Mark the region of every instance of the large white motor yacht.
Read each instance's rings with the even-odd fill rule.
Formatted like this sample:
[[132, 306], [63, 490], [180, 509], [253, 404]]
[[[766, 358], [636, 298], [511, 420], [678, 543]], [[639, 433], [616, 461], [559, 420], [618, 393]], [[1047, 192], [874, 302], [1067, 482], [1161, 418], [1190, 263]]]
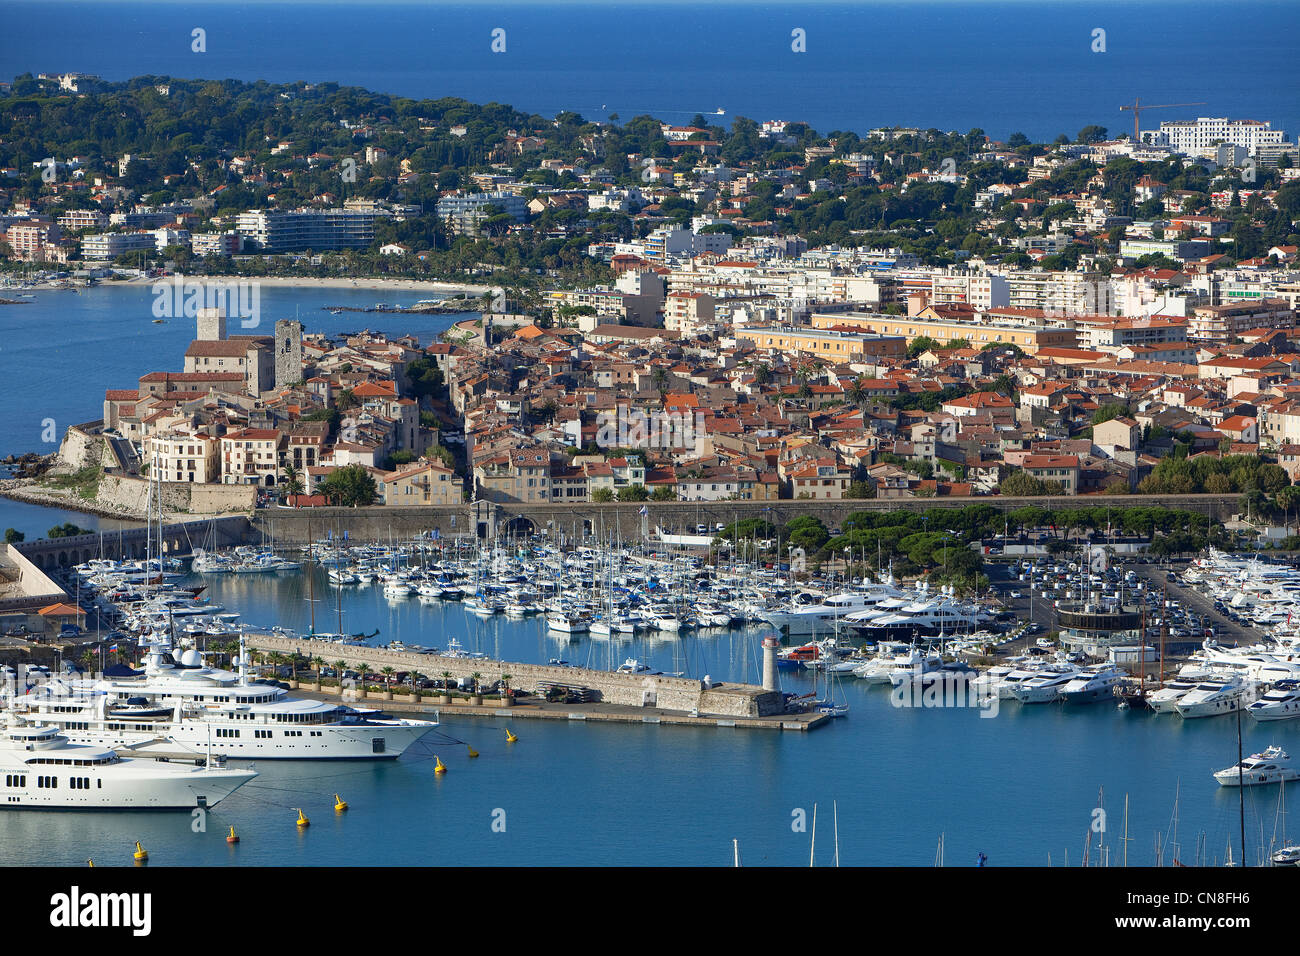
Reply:
[[1233, 713], [1249, 704], [1255, 697], [1256, 683], [1252, 680], [1236, 675], [1207, 679], [1185, 694], [1175, 705], [1176, 713], [1185, 718], [1207, 717]]
[[257, 775], [253, 770], [226, 768], [218, 760], [205, 761], [202, 766], [128, 757], [103, 747], [73, 744], [56, 726], [30, 723], [11, 711], [0, 737], [0, 772], [4, 784], [0, 808], [172, 810], [212, 807]]
[[148, 757], [194, 757], [212, 750], [231, 757], [261, 759], [395, 759], [413, 743], [437, 727], [437, 721], [391, 718], [372, 711], [291, 696], [277, 685], [249, 681], [241, 659], [238, 673], [206, 667], [196, 651], [186, 651], [179, 662], [159, 645], [149, 651], [143, 676], [77, 682], [63, 679], [52, 680], [13, 700], [12, 707], [56, 726], [75, 743], [121, 750]]
[[1214, 773], [1215, 780], [1222, 786], [1251, 786], [1300, 779], [1300, 767], [1296, 766], [1286, 752], [1275, 746], [1271, 746], [1264, 751], [1243, 758], [1239, 763]]

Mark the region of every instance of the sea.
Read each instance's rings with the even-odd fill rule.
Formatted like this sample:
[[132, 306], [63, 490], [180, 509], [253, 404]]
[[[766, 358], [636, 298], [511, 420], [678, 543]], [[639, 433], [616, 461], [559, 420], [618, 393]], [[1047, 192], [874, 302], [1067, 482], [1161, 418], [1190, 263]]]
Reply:
[[[1002, 706], [992, 719], [972, 708], [895, 708], [887, 691], [849, 680], [835, 688], [850, 714], [813, 733], [447, 716], [438, 730], [400, 759], [379, 764], [262, 763], [259, 777], [200, 819], [184, 814], [0, 813], [0, 864], [130, 865], [135, 840], [150, 850], [151, 865], [730, 865], [737, 847], [744, 866], [833, 864], [886, 865], [1011, 866], [1119, 863], [1169, 863], [1239, 859], [1237, 796], [1209, 776], [1237, 759], [1237, 723], [1232, 717], [1185, 721], [1096, 705], [1076, 708]], [[1295, 134], [1300, 124], [1300, 90], [1295, 69], [1300, 7], [1293, 3], [1115, 2], [660, 4], [173, 3], [168, 2], [0, 2], [0, 66], [5, 74], [77, 71], [119, 80], [138, 75], [348, 83], [401, 96], [497, 101], [546, 116], [571, 109], [593, 120], [649, 114], [681, 124], [697, 113], [727, 125], [737, 116], [807, 122], [822, 132], [900, 125], [1047, 139], [1094, 124], [1130, 130], [1123, 102], [1206, 104], [1148, 115], [1143, 125], [1197, 114], [1256, 118]], [[182, 319], [154, 325], [148, 287], [39, 292], [29, 305], [0, 307], [0, 364], [6, 408], [0, 419], [0, 455], [53, 450], [49, 430], [100, 417], [104, 388], [131, 387], [144, 372], [178, 367], [194, 327]], [[635, 656], [661, 670], [757, 682], [759, 629], [715, 631], [664, 642], [556, 642], [538, 621], [478, 620], [455, 604], [393, 603], [376, 588], [335, 591], [291, 572], [275, 576], [206, 576], [207, 595], [254, 623], [306, 629], [334, 629], [341, 609], [344, 629], [438, 648], [451, 641], [505, 659], [610, 667]], [[264, 315], [301, 318], [311, 332], [374, 329], [433, 338], [452, 318], [323, 312], [322, 306], [413, 302], [427, 293], [269, 288], [261, 290]], [[1246, 793], [1246, 854], [1251, 863], [1287, 836], [1276, 787]], [[66, 520], [111, 532], [112, 522], [0, 500], [0, 525], [36, 535]], [[1297, 726], [1243, 722], [1246, 753], [1277, 743], [1295, 753]], [[811, 675], [783, 672], [785, 690], [812, 691]], [[297, 807], [313, 826], [296, 828]], [[352, 808], [334, 813], [336, 793]], [[242, 842], [223, 840], [232, 825]], [[433, 774], [435, 756], [450, 772]]]
[[1166, 120], [1216, 115], [1266, 120], [1296, 136], [1300, 126], [1300, 84], [1296, 70], [1300, 6], [1289, 0], [1225, 3], [1208, 0], [1063, 0], [815, 2], [628, 3], [228, 2], [175, 3], [104, 0], [22, 0], [0, 3], [0, 74], [81, 71], [115, 81], [141, 75], [279, 82], [334, 82], [407, 97], [461, 97], [476, 103], [499, 102], [546, 117], [571, 110], [592, 121], [648, 115], [682, 125], [698, 114], [728, 127], [735, 117], [806, 122], [822, 133], [897, 125], [966, 132], [976, 127], [1001, 140], [1018, 131], [1043, 141], [1096, 123], [1116, 133], [1132, 129], [1132, 114], [1118, 111], [1122, 103], [1203, 104], [1145, 114], [1144, 129]]

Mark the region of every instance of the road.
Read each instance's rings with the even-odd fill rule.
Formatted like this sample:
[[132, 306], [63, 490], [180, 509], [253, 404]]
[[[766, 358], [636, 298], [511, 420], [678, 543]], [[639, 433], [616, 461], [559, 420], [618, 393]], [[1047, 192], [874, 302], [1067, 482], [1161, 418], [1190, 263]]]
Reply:
[[[1249, 645], [1258, 643], [1262, 635], [1255, 629], [1241, 625], [1215, 610], [1212, 599], [1200, 592], [1179, 582], [1166, 582], [1166, 576], [1170, 569], [1164, 566], [1148, 565], [1134, 565], [1133, 569], [1139, 577], [1148, 583], [1148, 587], [1158, 592], [1166, 588], [1170, 599], [1175, 600], [1209, 620], [1215, 627], [1220, 643]], [[1175, 570], [1186, 568], [1186, 562], [1175, 566]]]

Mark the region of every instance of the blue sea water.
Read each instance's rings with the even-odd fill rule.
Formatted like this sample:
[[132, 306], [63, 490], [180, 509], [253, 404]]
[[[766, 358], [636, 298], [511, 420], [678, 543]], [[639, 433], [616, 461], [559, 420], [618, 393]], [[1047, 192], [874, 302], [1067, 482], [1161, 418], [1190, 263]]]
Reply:
[[[1232, 717], [1190, 721], [1117, 711], [1113, 706], [1004, 706], [989, 720], [972, 710], [897, 709], [885, 689], [846, 680], [837, 692], [852, 706], [848, 717], [813, 733], [448, 716], [439, 731], [396, 762], [381, 764], [260, 763], [259, 777], [213, 810], [205, 832], [194, 833], [189, 815], [0, 813], [0, 863], [128, 865], [137, 838], [150, 850], [152, 864], [429, 865], [730, 865], [735, 838], [745, 865], [805, 865], [809, 859], [813, 808], [818, 806], [817, 864], [833, 862], [832, 822], [837, 814], [841, 863], [932, 866], [942, 836], [946, 866], [971, 866], [982, 851], [993, 866], [1080, 864], [1089, 839], [1091, 863], [1099, 862], [1094, 809], [1103, 806], [1111, 865], [1121, 864], [1126, 794], [1130, 865], [1153, 865], [1156, 841], [1179, 844], [1183, 862], [1223, 860], [1229, 839], [1239, 861], [1237, 794], [1216, 784], [1209, 773], [1236, 760], [1236, 725]], [[377, 639], [444, 647], [449, 640], [512, 660], [545, 661], [556, 656], [597, 667], [635, 655], [666, 671], [683, 669], [725, 680], [756, 680], [759, 631], [724, 631], [663, 642], [557, 642], [539, 621], [478, 620], [454, 603], [425, 607], [413, 599], [391, 603], [372, 587], [343, 589], [344, 628], [383, 631]], [[310, 593], [301, 574], [202, 576], [212, 600], [242, 612], [246, 621], [308, 628], [311, 592], [318, 598], [316, 627], [334, 629], [336, 592], [319, 577]], [[1276, 788], [1251, 788], [1246, 795], [1247, 854], [1252, 861], [1275, 839]], [[1300, 747], [1292, 721], [1263, 728], [1244, 720], [1247, 753], [1274, 743]], [[810, 677], [782, 672], [785, 690], [812, 690]], [[298, 806], [313, 820], [305, 834], [293, 826]], [[352, 807], [340, 817], [331, 808], [337, 791]], [[231, 824], [243, 838], [233, 849], [222, 839]], [[435, 753], [450, 769], [444, 777], [432, 773]], [[519, 743], [506, 745], [505, 727], [519, 735]], [[464, 741], [482, 754], [470, 760]]]
[[[724, 125], [737, 115], [808, 122], [821, 132], [899, 124], [964, 132], [977, 127], [1000, 139], [1018, 130], [1040, 140], [1096, 123], [1115, 131], [1131, 129], [1131, 114], [1118, 112], [1122, 103], [1206, 103], [1198, 107], [1146, 114], [1147, 128], [1162, 119], [1226, 115], [1267, 120], [1295, 135], [1300, 128], [1300, 90], [1296, 67], [1300, 6], [1285, 0], [1258, 2], [972, 2], [598, 3], [176, 3], [69, 0], [21, 0], [1, 3], [0, 66], [4, 73], [82, 71], [117, 80], [143, 74], [270, 81], [331, 81], [411, 97], [460, 96], [475, 102], [501, 102], [548, 117], [567, 109], [594, 120], [648, 114], [677, 123], [721, 109]], [[506, 52], [492, 53], [492, 30], [505, 29]], [[194, 29], [205, 30], [206, 52], [192, 52]], [[793, 52], [794, 30], [804, 30], [806, 53]], [[1105, 31], [1105, 52], [1093, 52], [1097, 29]]]

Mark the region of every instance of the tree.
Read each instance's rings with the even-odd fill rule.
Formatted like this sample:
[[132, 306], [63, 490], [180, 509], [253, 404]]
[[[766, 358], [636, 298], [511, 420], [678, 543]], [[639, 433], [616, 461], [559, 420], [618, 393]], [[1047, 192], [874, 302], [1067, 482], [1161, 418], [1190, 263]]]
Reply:
[[649, 493], [643, 484], [632, 484], [622, 489], [618, 493], [618, 500], [621, 502], [641, 502], [649, 499]]
[[591, 497], [593, 502], [602, 503], [607, 503], [615, 500], [615, 494], [612, 488], [606, 487], [600, 487], [593, 491]]
[[1046, 493], [1044, 482], [1022, 471], [1013, 473], [1002, 480], [999, 485], [999, 490], [1001, 494], [1009, 496], [1040, 496]]
[[5, 529], [4, 538], [5, 544], [14, 544], [19, 543], [25, 540], [25, 534], [11, 527]]
[[677, 493], [674, 487], [670, 485], [659, 485], [650, 496], [651, 500], [658, 501], [673, 501], [677, 500]]
[[1095, 412], [1092, 419], [1094, 425], [1101, 424], [1127, 414], [1129, 411], [1128, 406], [1122, 403], [1106, 403]]
[[373, 476], [361, 465], [355, 464], [338, 468], [319, 483], [318, 490], [334, 504], [349, 507], [366, 506], [374, 503], [377, 496], [377, 485]]
[[286, 464], [283, 469], [284, 473], [284, 486], [286, 494], [291, 496], [301, 494], [303, 489], [301, 480], [298, 470], [291, 464]]

